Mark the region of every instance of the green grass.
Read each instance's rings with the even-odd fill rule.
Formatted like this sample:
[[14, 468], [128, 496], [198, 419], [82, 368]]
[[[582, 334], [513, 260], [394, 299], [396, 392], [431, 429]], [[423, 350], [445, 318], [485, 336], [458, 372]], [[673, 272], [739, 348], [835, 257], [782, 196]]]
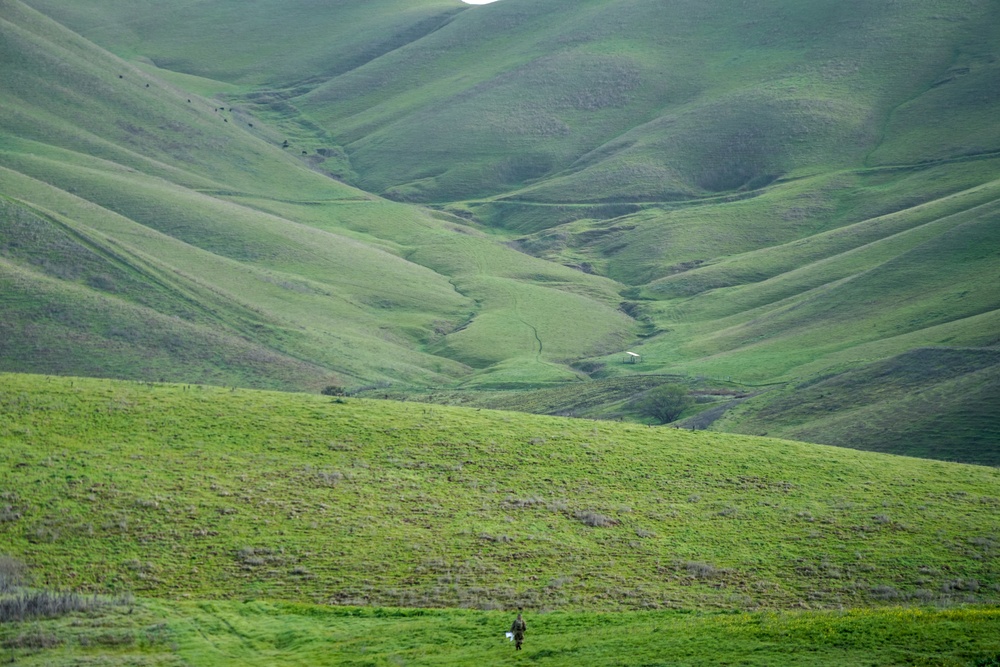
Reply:
[[[751, 432], [954, 460], [993, 462], [994, 426], [978, 404], [989, 405], [996, 371], [985, 367], [965, 390], [925, 377], [928, 403], [879, 399], [853, 415], [858, 385], [827, 384], [814, 394], [798, 391], [834, 374], [857, 371], [872, 393], [895, 385], [891, 375], [901, 368], [888, 362], [882, 374], [860, 370], [922, 347], [982, 348], [987, 355], [997, 341], [995, 278], [1000, 272], [994, 251], [996, 180], [973, 184], [994, 172], [991, 159], [947, 167], [936, 166], [905, 172], [840, 175], [822, 198], [807, 181], [777, 185], [754, 199], [706, 207], [639, 213], [600, 227], [580, 224], [577, 235], [584, 243], [550, 244], [543, 256], [561, 256], [567, 247], [578, 262], [611, 255], [604, 263], [608, 271], [628, 271], [619, 278], [645, 284], [631, 292], [631, 311], [655, 332], [636, 348], [645, 358], [642, 367], [621, 365], [619, 355], [607, 355], [586, 364], [602, 375], [658, 372], [729, 379], [752, 385], [786, 382], [788, 391], [744, 404], [740, 416], [724, 419], [712, 428], [749, 430], [735, 425], [743, 421]], [[758, 249], [712, 258], [708, 247], [717, 236], [698, 236], [704, 225], [729, 234], [716, 245], [758, 245]], [[773, 399], [790, 408], [796, 401], [810, 406], [787, 420], [766, 407]], [[922, 423], [928, 410], [937, 416], [933, 428], [908, 428], [907, 423]], [[783, 230], [767, 224], [774, 216], [792, 222]], [[937, 183], [914, 200], [912, 186]], [[555, 233], [532, 237], [541, 248]], [[929, 399], [935, 393], [949, 398], [944, 402]], [[664, 246], [669, 249], [659, 258], [653, 250]]]
[[883, 601], [996, 602], [997, 470], [750, 437], [384, 401], [34, 376], [5, 375], [3, 379], [0, 481], [8, 520], [0, 524], [6, 549], [38, 570], [40, 586], [178, 598], [266, 598], [319, 603], [606, 610], [657, 608], [734, 609], [863, 606]]
[[[5, 552], [27, 564], [34, 587], [118, 594], [134, 590], [141, 598], [56, 618], [2, 624], [0, 642], [17, 664], [68, 664], [80, 660], [130, 660], [134, 664], [497, 664], [511, 660], [547, 664], [858, 664], [967, 664], [997, 654], [998, 470], [768, 439], [385, 401], [87, 379], [4, 374], [0, 379], [0, 533]], [[516, 607], [526, 608], [529, 626], [526, 650], [516, 657], [502, 636]]]
[[609, 614], [562, 612], [527, 615], [528, 630], [523, 651], [517, 653], [503, 636], [512, 618], [511, 613], [385, 608], [334, 608], [274, 602], [171, 602], [139, 600], [131, 612], [121, 609], [0, 628], [0, 641], [29, 643], [32, 637], [61, 643], [47, 649], [18, 648], [9, 652], [19, 665], [77, 665], [79, 660], [126, 661], [133, 665], [263, 665], [286, 664], [333, 665], [498, 665], [502, 664], [579, 665], [830, 665], [861, 666], [902, 664], [967, 667], [1000, 653], [998, 611], [988, 608], [920, 609], [887, 608], [836, 612], [732, 613], [644, 612]]
[[398, 198], [440, 202], [511, 193], [523, 199], [558, 203], [667, 200], [746, 188], [779, 176], [870, 164], [910, 163], [998, 148], [991, 119], [996, 107], [992, 54], [997, 32], [988, 7], [923, 2], [907, 7], [846, 8], [831, 1], [752, 3], [738, 7], [682, 1], [667, 8], [643, 3], [551, 2], [539, 7], [506, 2], [472, 9], [457, 2], [428, 0], [415, 4], [385, 0], [363, 12], [345, 4], [316, 9], [308, 3], [261, 3], [250, 9], [238, 2], [198, 3], [187, 7], [183, 23], [153, 2], [137, 6], [109, 0], [89, 5], [86, 12], [61, 0], [35, 0], [31, 3], [124, 58], [153, 60], [160, 68], [241, 86], [253, 102], [280, 115], [304, 114], [343, 145], [360, 185]]
[[[865, 7], [863, 17], [828, 2], [753, 4], [737, 8], [682, 2], [667, 8], [652, 5], [563, 2], [532, 8], [508, 4], [463, 12], [444, 29], [332, 80], [301, 98], [303, 111], [341, 137], [365, 188], [423, 201], [444, 201], [515, 191], [520, 199], [550, 202], [663, 200], [738, 189], [773, 176], [861, 164], [875, 148], [896, 140], [900, 127], [931, 125], [953, 113], [957, 101], [941, 90], [942, 102], [919, 107], [918, 123], [901, 121], [896, 105], [914, 98], [950, 67], [954, 50], [988, 52], [995, 39], [991, 28], [970, 27], [977, 22], [967, 6], [948, 8], [970, 23], [941, 21], [937, 3], [906, 8]], [[940, 151], [910, 154], [906, 162], [942, 156]], [[992, 109], [989, 99], [978, 108]]]
[[[40, 0], [29, 4], [69, 25], [98, 43], [112, 45], [114, 53], [125, 58], [149, 58], [162, 68], [234, 84], [251, 84], [280, 89], [294, 86], [356, 66], [426, 33], [466, 6], [449, 0], [385, 1], [362, 9], [349, 3], [338, 4], [336, 12], [318, 11], [311, 2], [266, 2], [250, 8], [238, 1], [191, 3], [183, 9], [188, 19], [178, 22], [177, 9], [146, 1], [125, 6], [115, 0], [101, 0], [84, 8], [56, 0]], [[295, 47], [291, 48], [283, 39], [294, 39]], [[276, 33], [286, 37], [275, 41]]]
[[[474, 388], [466, 385], [458, 389], [446, 389], [391, 392], [390, 397], [397, 400], [417, 400], [440, 404], [563, 416], [619, 420], [624, 417], [634, 417], [625, 407], [632, 398], [651, 388], [669, 381], [678, 381], [681, 377], [649, 374], [561, 382], [548, 385], [536, 382], [511, 383], [506, 386], [481, 386]], [[361, 395], [375, 395], [380, 392], [372, 391]]]
[[[208, 329], [215, 338], [248, 338], [266, 357], [289, 356], [326, 367], [321, 376], [378, 377], [368, 359], [382, 355], [388, 377], [427, 374], [418, 366], [448, 368], [447, 362], [413, 350], [440, 327], [455, 326], [467, 316], [464, 299], [441, 277], [387, 253], [326, 234], [285, 223], [215, 200], [212, 205], [223, 214], [212, 222], [219, 225], [228, 211], [234, 222], [218, 229], [225, 235], [238, 227], [247, 232], [255, 219], [261, 224], [255, 243], [251, 235], [219, 252], [239, 255], [227, 258], [155, 231], [111, 211], [87, 207], [71, 196], [6, 172], [9, 193], [20, 198], [7, 205], [5, 266], [31, 296], [17, 299], [12, 291], [5, 294], [11, 330], [45, 327], [46, 322], [30, 315], [54, 306], [52, 295], [68, 291], [87, 297], [64, 302], [66, 331], [107, 338], [109, 325], [129, 333], [141, 354], [163, 355], [164, 345], [141, 341], [150, 328], [131, 317], [116, 323], [94, 312], [94, 308], [108, 313], [143, 308], [141, 319], [161, 321], [153, 330], [170, 329], [179, 340], [167, 348], [208, 358], [228, 355], [220, 345], [190, 340], [180, 332], [187, 320]], [[197, 379], [178, 367], [153, 375], [123, 362], [112, 374], [137, 378]], [[185, 212], [209, 219], [202, 208], [186, 207], [183, 193], [164, 186], [160, 194], [177, 208], [177, 222]], [[49, 371], [84, 373], [75, 360], [54, 354], [47, 358]], [[187, 240], [209, 246], [220, 239], [205, 225], [193, 224], [198, 237]], [[378, 326], [391, 326], [398, 334], [389, 340], [364, 342]], [[257, 384], [252, 375], [269, 375], [266, 365], [256, 368], [238, 384]], [[53, 209], [39, 209], [23, 203], [43, 197]], [[10, 355], [6, 363], [31, 363], [31, 355]], [[305, 386], [323, 386], [321, 379], [307, 380]], [[10, 342], [33, 338], [29, 335], [12, 335]], [[344, 264], [359, 269], [346, 276]], [[453, 364], [448, 372], [462, 374]], [[283, 386], [303, 386], [300, 380]], [[228, 364], [215, 362], [220, 371]], [[398, 267], [404, 274], [392, 277]]]
[[[962, 1], [858, 6], [834, 2], [658, 3], [562, 0], [469, 7], [452, 0], [363, 3], [195, 1], [179, 8], [152, 2], [33, 0], [0, 8], [0, 370], [128, 378], [137, 382], [0, 374], [0, 551], [29, 563], [37, 587], [144, 596], [132, 603], [0, 627], [0, 648], [17, 664], [509, 664], [980, 664], [998, 655], [998, 470], [731, 434], [492, 412], [489, 408], [633, 419], [635, 396], [665, 381], [683, 381], [698, 397], [684, 424], [996, 466], [998, 429], [997, 80], [995, 9]], [[360, 393], [470, 406], [460, 407], [250, 391], [238, 387], [314, 391], [333, 383]], [[529, 610], [527, 650], [516, 655], [501, 636], [516, 606]], [[642, 352], [643, 365], [621, 364], [622, 349]]]

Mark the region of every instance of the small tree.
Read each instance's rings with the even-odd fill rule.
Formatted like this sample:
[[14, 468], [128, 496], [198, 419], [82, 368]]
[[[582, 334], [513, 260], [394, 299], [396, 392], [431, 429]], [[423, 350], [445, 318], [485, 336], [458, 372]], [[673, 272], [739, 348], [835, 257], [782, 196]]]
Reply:
[[345, 396], [345, 391], [342, 387], [335, 385], [329, 385], [321, 390], [321, 394], [328, 396]]
[[662, 424], [670, 423], [677, 419], [684, 410], [691, 405], [692, 400], [684, 386], [679, 384], [667, 384], [655, 388], [649, 391], [636, 403], [636, 407], [641, 414], [654, 418]]

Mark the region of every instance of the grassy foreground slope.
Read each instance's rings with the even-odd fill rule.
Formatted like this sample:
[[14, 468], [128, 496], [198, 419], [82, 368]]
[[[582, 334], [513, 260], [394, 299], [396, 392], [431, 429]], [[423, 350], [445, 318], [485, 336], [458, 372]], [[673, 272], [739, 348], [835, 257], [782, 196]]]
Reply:
[[[984, 665], [999, 653], [1000, 471], [775, 440], [392, 402], [177, 385], [6, 374], [0, 377], [0, 538], [5, 553], [29, 565], [32, 586], [112, 593], [136, 590], [142, 598], [101, 603], [63, 617], [0, 623], [0, 644], [17, 664], [57, 666], [89, 661], [152, 665], [356, 665], [579, 664], [780, 665]], [[530, 627], [525, 651], [517, 655], [503, 637], [515, 606], [526, 607]], [[0, 603], [11, 599], [11, 560], [0, 562]]]
[[999, 470], [752, 437], [361, 399], [334, 400], [317, 396], [4, 374], [0, 399], [0, 490], [3, 495], [1, 535], [6, 551], [37, 569], [38, 585], [175, 598], [261, 598], [303, 602], [441, 607], [619, 610], [668, 608], [711, 609], [839, 608], [888, 603], [997, 602], [1000, 592]]
[[63, 667], [85, 660], [141, 666], [164, 665], [216, 666], [273, 665], [489, 665], [528, 664], [573, 667], [580, 665], [703, 665], [802, 666], [841, 665], [848, 667], [907, 664], [931, 667], [979, 667], [1000, 654], [999, 610], [978, 608], [928, 609], [877, 608], [842, 612], [761, 612], [753, 613], [623, 612], [608, 614], [584, 612], [528, 613], [529, 632], [523, 652], [516, 653], [502, 634], [513, 618], [510, 612], [381, 608], [321, 607], [301, 603], [245, 602], [173, 602], [140, 600], [130, 608], [106, 608], [100, 612], [54, 620], [0, 625], [0, 640], [11, 647], [10, 656], [23, 666]]

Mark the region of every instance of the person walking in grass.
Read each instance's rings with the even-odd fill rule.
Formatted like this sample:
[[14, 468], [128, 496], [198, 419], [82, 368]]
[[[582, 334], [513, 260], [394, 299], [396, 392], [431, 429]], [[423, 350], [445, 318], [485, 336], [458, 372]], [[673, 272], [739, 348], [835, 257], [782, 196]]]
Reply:
[[515, 644], [516, 650], [521, 650], [525, 632], [526, 630], [526, 624], [522, 617], [522, 612], [519, 610], [518, 614], [511, 627], [511, 631]]

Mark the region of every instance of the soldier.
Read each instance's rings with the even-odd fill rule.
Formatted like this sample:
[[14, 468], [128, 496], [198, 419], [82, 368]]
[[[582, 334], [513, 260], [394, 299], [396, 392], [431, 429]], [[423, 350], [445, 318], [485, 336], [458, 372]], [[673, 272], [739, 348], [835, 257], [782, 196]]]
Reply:
[[511, 632], [514, 638], [516, 650], [521, 650], [522, 643], [524, 639], [524, 635], [526, 630], [526, 624], [522, 617], [520, 609], [511, 627]]

